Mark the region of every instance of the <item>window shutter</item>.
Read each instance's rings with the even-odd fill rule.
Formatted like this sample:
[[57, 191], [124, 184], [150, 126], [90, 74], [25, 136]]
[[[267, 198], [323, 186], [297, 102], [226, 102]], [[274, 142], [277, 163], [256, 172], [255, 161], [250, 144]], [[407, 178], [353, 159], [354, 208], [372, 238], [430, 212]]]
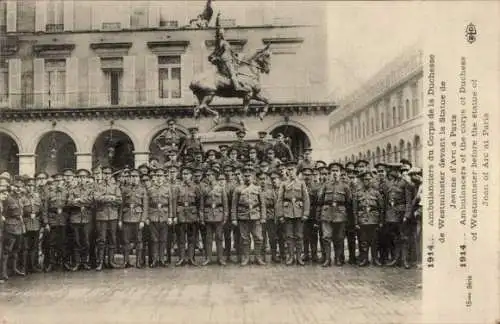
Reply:
[[105, 98], [106, 94], [104, 88], [103, 77], [100, 62], [100, 57], [89, 57], [89, 70], [88, 68], [89, 75], [89, 106], [97, 106], [101, 105], [105, 102]]
[[34, 61], [34, 104], [36, 108], [43, 108], [45, 88], [44, 84], [45, 82], [45, 74], [44, 59], [40, 58], [36, 58]]
[[124, 99], [124, 103], [127, 105], [134, 105], [136, 96], [135, 81], [136, 80], [135, 75], [135, 56], [125, 56], [123, 59], [124, 74], [123, 77], [123, 91], [122, 95]]
[[46, 12], [47, 8], [46, 5], [47, 5], [46, 1], [42, 0], [37, 0], [36, 2], [36, 6], [35, 11], [36, 9], [35, 18], [35, 31], [40, 32], [45, 32], [46, 28]]
[[16, 32], [16, 28], [17, 20], [16, 22], [17, 16], [17, 5], [16, 1], [7, 1], [6, 4], [6, 13], [7, 11], [6, 18], [6, 28], [7, 32]]
[[66, 59], [66, 102], [68, 106], [72, 108], [76, 108], [78, 104], [79, 91], [78, 84], [78, 58], [71, 57]]
[[65, 0], [63, 3], [64, 17], [63, 15], [64, 27], [64, 31], [73, 31], [74, 27], [74, 1], [72, 0]]
[[9, 72], [9, 92], [10, 108], [16, 108], [20, 107], [21, 97], [21, 59], [9, 59], [8, 74]]
[[159, 8], [156, 1], [152, 0], [154, 1], [149, 1], [148, 12], [148, 27], [151, 28], [157, 28], [159, 25]]
[[145, 59], [146, 81], [146, 93], [147, 103], [151, 105], [156, 104], [158, 101], [159, 96], [158, 93], [158, 63], [157, 65], [158, 57], [155, 55], [147, 55]]

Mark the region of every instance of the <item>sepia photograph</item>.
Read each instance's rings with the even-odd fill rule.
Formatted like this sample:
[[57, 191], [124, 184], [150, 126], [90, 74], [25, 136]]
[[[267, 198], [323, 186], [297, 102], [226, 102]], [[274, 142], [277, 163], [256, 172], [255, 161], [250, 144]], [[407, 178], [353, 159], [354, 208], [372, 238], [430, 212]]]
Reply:
[[[5, 323], [367, 323], [422, 323], [423, 290], [443, 288], [423, 280], [426, 269], [435, 268], [434, 242], [445, 238], [429, 230], [432, 243], [422, 233], [433, 207], [426, 208], [432, 187], [423, 185], [439, 178], [438, 167], [427, 167], [434, 159], [431, 128], [428, 96], [447, 89], [436, 72], [435, 89], [429, 72], [442, 58], [424, 52], [424, 30], [428, 17], [420, 2], [265, 1], [166, 1], [0, 0], [0, 322]], [[460, 22], [461, 42], [471, 44], [481, 35], [472, 22]], [[436, 205], [440, 187], [434, 186]]]

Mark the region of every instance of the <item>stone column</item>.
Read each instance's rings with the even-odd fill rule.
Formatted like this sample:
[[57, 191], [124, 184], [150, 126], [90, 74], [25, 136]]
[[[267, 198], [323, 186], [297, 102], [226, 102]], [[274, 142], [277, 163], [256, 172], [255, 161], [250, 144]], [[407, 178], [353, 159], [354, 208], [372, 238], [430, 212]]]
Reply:
[[35, 154], [33, 153], [20, 153], [18, 154], [19, 160], [19, 175], [23, 175], [34, 176], [36, 163], [35, 162]]
[[91, 153], [81, 152], [75, 152], [76, 160], [76, 169], [85, 169], [90, 171], [92, 167], [92, 155]]
[[135, 168], [139, 167], [142, 164], [148, 164], [149, 162], [149, 160], [150, 152], [140, 152], [134, 151]]

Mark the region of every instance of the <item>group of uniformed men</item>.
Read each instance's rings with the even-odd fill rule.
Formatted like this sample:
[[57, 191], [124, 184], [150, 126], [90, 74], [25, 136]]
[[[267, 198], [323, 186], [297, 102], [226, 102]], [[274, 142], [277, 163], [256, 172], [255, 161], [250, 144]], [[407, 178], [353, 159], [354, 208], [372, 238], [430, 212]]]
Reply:
[[[69, 170], [49, 176], [42, 171], [33, 177], [11, 177], [7, 172], [0, 175], [1, 218], [0, 222], [1, 276], [3, 282], [12, 273], [23, 276], [31, 272], [62, 270], [72, 271], [109, 268], [132, 268], [131, 254], [135, 254], [135, 268], [165, 266], [171, 263], [173, 254], [177, 254], [176, 267], [187, 264], [205, 266], [211, 262], [214, 240], [218, 264], [223, 265], [232, 260], [232, 247], [236, 252], [237, 262], [244, 266], [250, 263], [251, 241], [256, 264], [266, 265], [266, 251], [269, 244], [271, 262], [303, 265], [308, 262], [342, 266], [346, 260], [344, 253], [344, 242], [347, 237], [348, 263], [366, 267], [370, 263], [377, 265], [410, 267], [419, 262], [421, 218], [421, 169], [412, 168], [410, 161], [403, 160], [398, 164], [379, 163], [371, 170], [367, 161], [350, 162], [345, 165], [311, 160], [311, 148], [307, 148], [297, 162], [293, 159], [289, 147], [282, 144], [282, 133], [275, 144], [264, 141], [266, 133], [260, 132], [261, 141], [252, 147], [244, 141], [245, 131], [239, 131], [237, 142], [205, 152], [194, 135], [186, 140], [179, 151], [174, 145], [166, 152], [167, 160], [161, 165], [155, 158], [135, 169], [113, 170], [110, 166], [97, 167], [93, 170]], [[203, 252], [201, 262], [195, 258], [197, 248]], [[114, 258], [117, 254], [124, 255], [121, 263]]]

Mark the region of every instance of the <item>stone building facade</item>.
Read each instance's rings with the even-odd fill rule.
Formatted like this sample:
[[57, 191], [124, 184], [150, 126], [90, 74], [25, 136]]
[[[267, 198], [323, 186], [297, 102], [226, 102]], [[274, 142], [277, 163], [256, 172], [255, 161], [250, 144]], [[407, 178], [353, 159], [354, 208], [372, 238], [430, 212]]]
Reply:
[[331, 159], [344, 163], [362, 158], [368, 160], [373, 164], [380, 162], [397, 162], [404, 157], [417, 166], [422, 166], [422, 156], [423, 112], [422, 105], [423, 97], [422, 78], [423, 74], [422, 51], [417, 48], [410, 48], [384, 67], [370, 80], [351, 95], [347, 97], [339, 104], [339, 108], [331, 113], [329, 127], [332, 144]]
[[[213, 132], [227, 132], [239, 129], [241, 100], [217, 99], [211, 104], [222, 114], [222, 122], [215, 126], [207, 115], [196, 121], [191, 117], [196, 101], [188, 87], [195, 74], [215, 69], [206, 59], [214, 46], [215, 28], [199, 29], [189, 26], [189, 21], [203, 9], [203, 3], [163, 1], [38, 1], [20, 0], [0, 2], [1, 59], [0, 68], [0, 169], [30, 175], [38, 171], [56, 172], [68, 167], [89, 168], [107, 161], [117, 168], [142, 164], [157, 152], [152, 140], [166, 127], [166, 118], [175, 118], [179, 134], [186, 134], [189, 126], [198, 125], [207, 145], [212, 146], [231, 139], [230, 134], [213, 136]], [[312, 146], [315, 158], [327, 159], [330, 155], [327, 115], [335, 108], [334, 104], [320, 101], [325, 97], [328, 81], [325, 12], [321, 5], [301, 7], [271, 2], [238, 7], [229, 14], [222, 11], [225, 36], [236, 50], [244, 57], [269, 44], [272, 55], [270, 74], [261, 76], [262, 89], [271, 102], [270, 113], [262, 122], [254, 115], [244, 118], [250, 139], [261, 129], [273, 135], [280, 131], [292, 139], [294, 154], [300, 154], [305, 146]], [[314, 24], [305, 22], [303, 17], [315, 17]]]

